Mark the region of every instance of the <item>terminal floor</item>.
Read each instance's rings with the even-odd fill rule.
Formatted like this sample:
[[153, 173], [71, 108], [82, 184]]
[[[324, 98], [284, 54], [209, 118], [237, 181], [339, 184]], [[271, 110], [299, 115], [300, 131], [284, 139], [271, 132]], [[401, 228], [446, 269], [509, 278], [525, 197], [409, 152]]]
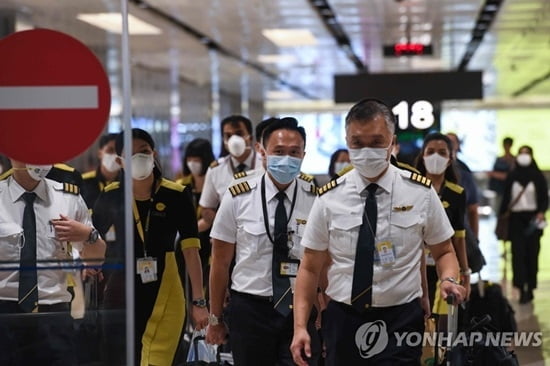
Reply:
[[[550, 365], [550, 230], [547, 229], [542, 239], [539, 261], [538, 287], [534, 294], [534, 301], [529, 304], [519, 304], [519, 293], [512, 287], [511, 256], [510, 243], [504, 244], [496, 239], [493, 233], [496, 219], [492, 216], [480, 218], [480, 245], [488, 264], [481, 270], [481, 279], [487, 280], [501, 284], [506, 295], [515, 311], [515, 316], [519, 331], [541, 331], [543, 340], [541, 347], [519, 347], [515, 349], [520, 365], [525, 366], [537, 366]], [[476, 280], [477, 276], [475, 274], [472, 280]]]

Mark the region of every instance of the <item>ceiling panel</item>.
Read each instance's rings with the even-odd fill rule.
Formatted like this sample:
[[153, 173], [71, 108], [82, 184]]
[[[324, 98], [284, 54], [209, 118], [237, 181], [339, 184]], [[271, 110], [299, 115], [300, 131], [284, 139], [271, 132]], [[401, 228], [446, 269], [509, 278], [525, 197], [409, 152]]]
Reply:
[[[287, 90], [289, 84], [317, 99], [332, 99], [333, 74], [355, 72], [356, 68], [332, 36], [308, 0], [143, 0], [152, 7], [135, 5], [135, 1], [130, 1], [130, 13], [162, 29], [162, 36], [131, 36], [131, 55], [134, 63], [161, 70], [176, 67], [182, 77], [202, 85], [210, 83], [212, 58], [205, 44], [185, 31], [181, 25], [189, 27], [213, 40], [231, 54], [230, 58], [220, 53], [218, 71], [221, 89], [239, 95], [243, 79], [249, 84], [250, 95], [260, 101], [268, 90]], [[479, 11], [485, 0], [328, 0], [339, 22], [349, 37], [353, 51], [371, 72], [399, 72], [431, 70], [454, 70], [462, 59]], [[491, 99], [508, 98], [526, 85], [550, 71], [550, 0], [503, 0], [503, 4], [494, 22], [468, 65], [468, 70], [483, 70], [486, 75], [486, 97]], [[92, 1], [88, 0], [4, 0], [2, 7], [16, 9], [19, 18], [35, 26], [57, 29], [74, 35], [98, 52], [104, 52], [109, 48], [120, 49], [120, 36], [106, 32], [76, 19], [76, 14], [119, 11], [119, 0]], [[310, 30], [318, 42], [313, 46], [279, 47], [265, 37], [261, 31], [271, 28], [298, 28]], [[430, 41], [434, 48], [433, 56], [419, 56], [399, 58], [385, 58], [382, 54], [382, 45], [406, 41]], [[550, 81], [545, 79], [519, 97], [550, 97]], [[259, 55], [293, 55], [293, 62], [263, 64], [259, 60]], [[246, 65], [242, 61], [253, 63], [276, 76], [272, 78]], [[304, 98], [297, 91], [292, 99]]]

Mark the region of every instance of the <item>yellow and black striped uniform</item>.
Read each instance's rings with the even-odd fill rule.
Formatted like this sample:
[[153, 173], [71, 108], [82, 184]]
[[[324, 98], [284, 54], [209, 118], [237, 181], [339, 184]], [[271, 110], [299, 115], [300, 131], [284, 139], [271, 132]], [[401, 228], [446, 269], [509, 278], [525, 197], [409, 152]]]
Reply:
[[[137, 364], [148, 365], [170, 365], [175, 354], [183, 328], [185, 316], [185, 303], [184, 290], [175, 256], [175, 249], [200, 248], [198, 236], [196, 215], [189, 189], [177, 183], [162, 178], [157, 181], [155, 190], [150, 200], [135, 202], [136, 212], [139, 221], [134, 220], [134, 249], [136, 259], [146, 256], [156, 258], [158, 280], [143, 284], [139, 275], [135, 274], [135, 312], [136, 350]], [[114, 182], [106, 187], [97, 200], [92, 217], [95, 226], [103, 237], [114, 224], [116, 242], [107, 249], [106, 262], [113, 261], [123, 263], [125, 254], [124, 245], [124, 197], [122, 185], [118, 182]], [[104, 305], [107, 310], [124, 308], [124, 270], [116, 270], [108, 275], [104, 296]], [[108, 356], [120, 354], [125, 329], [120, 329], [120, 314], [105, 318], [108, 333], [104, 336], [109, 337], [110, 348], [106, 350], [109, 363], [119, 361]], [[138, 228], [141, 224], [144, 239], [143, 241]]]

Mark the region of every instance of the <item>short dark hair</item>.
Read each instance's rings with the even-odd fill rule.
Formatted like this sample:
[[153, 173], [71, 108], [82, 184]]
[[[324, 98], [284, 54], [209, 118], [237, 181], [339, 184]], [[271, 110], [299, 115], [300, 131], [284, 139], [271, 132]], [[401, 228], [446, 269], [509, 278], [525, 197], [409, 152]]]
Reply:
[[503, 140], [503, 144], [506, 145], [511, 145], [509, 146], [513, 145], [514, 140], [512, 139], [514, 138], [509, 137], [505, 137]]
[[[252, 135], [252, 125], [251, 121], [247, 117], [240, 115], [232, 115], [224, 118], [221, 122], [221, 129], [220, 133], [222, 134], [222, 143], [223, 141], [223, 129], [226, 124], [229, 124], [237, 128], [241, 122], [244, 124], [247, 131], [249, 135]], [[220, 157], [228, 155], [229, 151], [225, 148], [225, 144], [221, 143], [221, 148]]]
[[305, 130], [302, 126], [298, 126], [298, 122], [295, 118], [291, 117], [286, 117], [282, 118], [271, 118], [271, 122], [266, 126], [263, 132], [262, 143], [265, 148], [266, 143], [269, 139], [273, 132], [280, 129], [284, 129], [298, 132], [301, 136], [304, 142], [304, 148], [306, 143], [306, 134]]
[[215, 160], [210, 141], [202, 138], [196, 138], [189, 143], [185, 149], [185, 152], [182, 158], [182, 170], [184, 175], [189, 175], [191, 173], [186, 163], [187, 157], [200, 157], [202, 165], [201, 175], [205, 174], [212, 161]]
[[349, 111], [345, 119], [345, 124], [346, 128], [352, 121], [370, 121], [378, 116], [382, 116], [386, 123], [388, 129], [392, 135], [395, 133], [395, 117], [388, 105], [378, 99], [367, 98], [356, 103]]
[[[425, 136], [422, 148], [416, 158], [415, 166], [421, 174], [425, 175], [427, 171], [424, 162], [423, 156], [428, 143], [435, 140], [440, 141], [444, 141], [449, 151], [449, 156], [451, 163], [453, 160], [453, 148], [452, 143], [449, 137], [445, 135], [438, 132], [432, 132]], [[453, 183], [458, 183], [458, 178], [452, 163], [445, 169], [445, 179]]]
[[109, 133], [101, 136], [99, 140], [99, 147], [100, 149], [104, 147], [105, 145], [114, 140], [116, 140], [118, 134], [114, 133]]
[[270, 118], [264, 120], [258, 123], [255, 128], [255, 136], [256, 142], [261, 143], [262, 141], [263, 133], [265, 129], [268, 125], [274, 121], [278, 120], [278, 119], [274, 117], [270, 117]]

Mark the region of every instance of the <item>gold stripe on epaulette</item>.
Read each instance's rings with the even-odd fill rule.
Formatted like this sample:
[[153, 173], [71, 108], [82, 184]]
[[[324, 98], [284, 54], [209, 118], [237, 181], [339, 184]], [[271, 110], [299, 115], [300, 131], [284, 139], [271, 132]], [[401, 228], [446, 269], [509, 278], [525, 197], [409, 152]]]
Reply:
[[338, 184], [339, 183], [335, 180], [331, 180], [326, 184], [324, 186], [320, 187], [318, 191], [318, 195], [320, 196], [336, 187]]
[[243, 182], [239, 183], [230, 187], [229, 186], [229, 191], [230, 191], [233, 197], [234, 197], [243, 193], [249, 192], [251, 189], [250, 184], [249, 186], [248, 182]]
[[245, 171], [240, 172], [234, 173], [233, 177], [234, 179], [238, 179], [243, 178], [247, 176], [247, 172]]
[[220, 163], [216, 160], [215, 160], [208, 166], [211, 168], [217, 167], [219, 164]]
[[411, 181], [418, 183], [427, 187], [431, 187], [431, 180], [419, 174], [412, 172], [410, 178]]
[[307, 182], [312, 182], [314, 178], [313, 176], [302, 172], [300, 172], [299, 179], [303, 180]]
[[79, 193], [79, 189], [76, 185], [68, 183], [64, 183], [63, 187], [63, 191], [69, 193], [76, 195], [80, 194]]
[[310, 187], [310, 193], [317, 194], [318, 194], [319, 189], [318, 188], [318, 187], [313, 184], [311, 184]]

